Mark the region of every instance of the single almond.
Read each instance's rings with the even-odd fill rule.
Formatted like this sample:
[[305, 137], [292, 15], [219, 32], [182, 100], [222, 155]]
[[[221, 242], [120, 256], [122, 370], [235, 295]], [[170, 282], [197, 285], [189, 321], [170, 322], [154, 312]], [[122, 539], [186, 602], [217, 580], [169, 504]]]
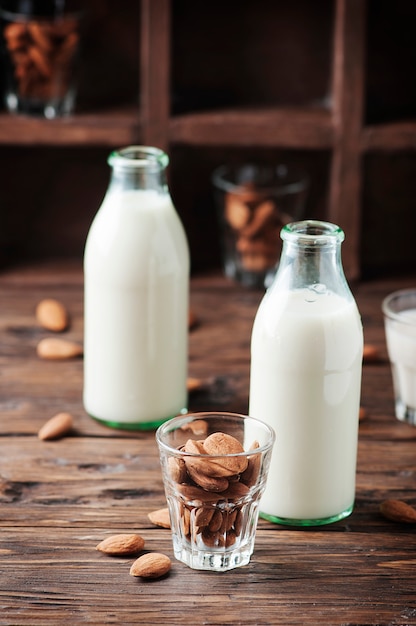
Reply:
[[223, 521], [220, 530], [221, 533], [227, 532], [229, 530], [233, 527], [235, 518], [236, 518], [237, 513], [237, 509], [235, 509], [231, 511], [223, 511], [222, 515], [223, 519]]
[[173, 481], [179, 483], [185, 482], [187, 476], [186, 469], [185, 461], [181, 458], [174, 457], [169, 457], [167, 462], [168, 466], [169, 473]]
[[118, 534], [107, 537], [96, 546], [96, 549], [108, 555], [134, 555], [143, 550], [145, 543], [144, 539], [140, 535], [132, 533], [133, 534]]
[[171, 559], [166, 555], [154, 552], [152, 553], [148, 553], [141, 556], [133, 563], [130, 569], [130, 575], [138, 577], [155, 579], [167, 574], [171, 568]]
[[[207, 453], [204, 448], [203, 442], [198, 440], [188, 439], [184, 445], [183, 447], [183, 451], [194, 455], [206, 455]], [[201, 460], [199, 459], [195, 459], [199, 461]], [[194, 457], [189, 457], [192, 458]], [[185, 461], [186, 463], [186, 458]]]
[[36, 318], [39, 324], [46, 329], [57, 332], [62, 332], [68, 327], [69, 321], [69, 315], [64, 305], [59, 301], [55, 299], [44, 299], [39, 302], [36, 308]]
[[376, 345], [370, 344], [364, 344], [363, 351], [363, 362], [366, 363], [375, 363], [380, 361], [380, 354], [379, 350]]
[[170, 529], [171, 527], [169, 509], [166, 507], [150, 512], [148, 515], [149, 520], [155, 525], [164, 528]]
[[189, 309], [188, 318], [188, 326], [189, 330], [191, 330], [195, 328], [198, 325], [199, 321], [194, 311], [190, 310]]
[[243, 525], [243, 515], [241, 511], [242, 510], [236, 510], [235, 513], [236, 513], [235, 517], [233, 521], [234, 530], [235, 530], [237, 537], [241, 533]]
[[237, 194], [232, 193], [228, 193], [225, 198], [225, 219], [234, 230], [238, 231], [245, 227], [249, 221], [250, 217], [250, 209], [245, 200], [240, 198]]
[[[183, 459], [185, 463], [187, 472], [192, 481], [207, 491], [220, 492], [228, 488], [228, 480], [223, 476], [221, 467], [217, 467], [216, 460], [211, 462], [203, 446], [203, 442], [191, 439], [188, 439], [183, 448], [184, 451], [193, 455], [200, 455], [198, 456], [187, 456]], [[211, 467], [212, 462], [215, 466]]]
[[361, 421], [365, 419], [367, 417], [368, 413], [367, 409], [361, 406], [359, 409], [359, 421]]
[[225, 547], [228, 547], [233, 546], [237, 539], [237, 535], [236, 532], [232, 529], [230, 529], [227, 533], [225, 541]]
[[218, 532], [212, 533], [209, 528], [205, 528], [202, 532], [201, 536], [203, 541], [206, 546], [214, 548], [215, 547], [223, 547], [223, 540]]
[[203, 382], [201, 379], [192, 377], [188, 377], [187, 380], [187, 391], [190, 393], [194, 392], [201, 389], [203, 386]]
[[269, 256], [276, 255], [276, 249], [278, 240], [280, 237], [280, 229], [276, 228], [270, 228], [262, 236], [254, 239], [241, 235], [238, 238], [236, 242], [236, 249], [242, 254], [249, 253], [260, 254], [267, 257]]
[[57, 414], [48, 420], [42, 427], [39, 431], [38, 434], [39, 439], [44, 440], [58, 439], [64, 436], [70, 432], [73, 426], [73, 420], [72, 415], [66, 412], [62, 412]]
[[204, 490], [200, 487], [190, 484], [178, 484], [177, 487], [178, 492], [181, 494], [186, 501], [192, 501], [194, 506], [201, 506], [204, 504], [215, 504], [218, 500], [219, 496], [217, 492], [212, 493]]
[[[207, 454], [212, 455], [237, 455], [244, 452], [242, 444], [234, 437], [228, 434], [220, 432], [214, 432], [204, 440], [203, 446]], [[246, 456], [228, 456], [230, 457], [219, 458], [215, 459], [215, 464], [221, 467], [221, 471], [220, 476], [229, 476], [243, 472], [246, 468], [248, 464], [248, 460]]]
[[221, 531], [228, 532], [233, 526], [237, 533], [238, 528], [238, 535], [241, 531], [242, 523], [242, 517], [241, 510], [237, 509], [228, 512], [227, 515], [223, 514], [224, 519], [224, 523]]
[[203, 506], [195, 510], [195, 525], [199, 530], [209, 525], [211, 521], [217, 510], [212, 507], [203, 507]]
[[226, 511], [223, 512], [219, 509], [215, 509], [211, 518], [208, 525], [210, 532], [214, 533], [218, 532], [222, 528], [224, 521], [224, 516], [226, 519], [227, 515]]
[[[241, 475], [240, 479], [246, 486], [250, 487], [254, 486], [257, 482], [261, 467], [261, 462], [262, 458], [261, 454], [255, 454], [248, 457], [248, 463], [247, 467]], [[258, 449], [261, 446], [257, 440], [253, 442], [249, 451]]]
[[51, 360], [60, 360], [73, 358], [81, 356], [83, 353], [83, 349], [81, 345], [72, 341], [64, 339], [49, 337], [51, 338], [45, 338], [40, 341], [37, 346], [37, 354], [39, 358]]
[[241, 256], [241, 261], [242, 265], [246, 270], [256, 272], [263, 271], [274, 266], [277, 260], [276, 251], [271, 254], [266, 256], [267, 255], [256, 253], [246, 253]]
[[250, 238], [256, 237], [265, 227], [269, 225], [275, 216], [276, 212], [274, 201], [270, 200], [265, 200], [258, 204], [255, 209], [250, 223], [245, 227], [241, 231], [244, 236]]
[[206, 420], [198, 419], [190, 422], [185, 423], [181, 426], [181, 430], [185, 431], [189, 431], [196, 435], [206, 436], [208, 432], [208, 424]]
[[230, 482], [229, 487], [226, 491], [221, 493], [221, 496], [225, 499], [234, 500], [238, 500], [247, 496], [250, 492], [250, 488], [242, 482], [237, 481], [235, 482]]
[[190, 537], [191, 521], [191, 515], [190, 511], [186, 506], [185, 504], [182, 504], [181, 509], [182, 509], [181, 514], [180, 523], [182, 531], [184, 535], [185, 536], [189, 538]]
[[416, 509], [404, 502], [399, 500], [389, 499], [382, 502], [380, 506], [380, 511], [383, 516], [391, 521], [395, 521], [403, 523], [416, 523]]
[[206, 491], [221, 493], [228, 489], [229, 485], [229, 482], [226, 477], [217, 477], [204, 473], [205, 467], [204, 462], [192, 464], [190, 456], [185, 459], [188, 474], [194, 483]]

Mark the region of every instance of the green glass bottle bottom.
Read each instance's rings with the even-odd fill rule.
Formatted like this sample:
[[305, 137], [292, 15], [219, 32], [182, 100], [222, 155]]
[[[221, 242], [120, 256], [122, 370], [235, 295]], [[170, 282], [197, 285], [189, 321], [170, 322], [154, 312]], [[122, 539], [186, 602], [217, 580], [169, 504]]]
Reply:
[[121, 422], [114, 420], [107, 420], [99, 418], [89, 413], [89, 416], [101, 424], [111, 428], [124, 430], [135, 431], [145, 431], [156, 430], [161, 424], [178, 415], [183, 415], [187, 413], [189, 409], [185, 408], [179, 412], [165, 417], [157, 420], [148, 421], [148, 422], [143, 421], [137, 422]]
[[300, 527], [319, 526], [333, 523], [346, 518], [353, 512], [354, 502], [350, 507], [335, 515], [323, 518], [309, 519], [297, 519], [287, 518], [270, 515], [260, 511], [259, 515], [261, 518], [273, 523], [288, 526], [296, 526]]

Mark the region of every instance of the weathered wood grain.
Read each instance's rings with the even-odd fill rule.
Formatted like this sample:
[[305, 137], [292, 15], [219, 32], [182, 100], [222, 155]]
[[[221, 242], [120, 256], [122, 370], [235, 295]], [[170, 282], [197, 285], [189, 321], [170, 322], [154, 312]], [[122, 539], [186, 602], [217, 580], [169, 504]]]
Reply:
[[[395, 420], [390, 368], [388, 364], [380, 305], [383, 297], [393, 289], [413, 284], [413, 277], [355, 284], [353, 288], [361, 311], [366, 339], [380, 348], [381, 362], [363, 366], [362, 403], [369, 413], [360, 425], [356, 507], [349, 519], [323, 528], [290, 529], [259, 520], [255, 552], [249, 566], [220, 575], [194, 571], [174, 560], [169, 530], [154, 527], [146, 515], [165, 504], [154, 432], [134, 433], [108, 429], [90, 419], [82, 408], [82, 358], [52, 364], [37, 358], [35, 347], [46, 333], [35, 324], [34, 312], [37, 301], [46, 296], [64, 300], [71, 311], [72, 323], [67, 335], [82, 342], [82, 271], [79, 266], [14, 269], [0, 276], [0, 626], [43, 626], [67, 621], [73, 624], [185, 624], [194, 625], [339, 624], [416, 624], [416, 535], [414, 526], [389, 522], [378, 513], [381, 500], [392, 496], [416, 505], [416, 429]], [[190, 375], [203, 378], [206, 387], [190, 398], [190, 410], [247, 410], [251, 324], [262, 293], [243, 289], [220, 276], [193, 277], [191, 305], [200, 322], [190, 334]], [[168, 578], [145, 583], [128, 575], [133, 558], [109, 557], [94, 549], [101, 539], [118, 532], [137, 532], [145, 538], [147, 550], [166, 552], [174, 561]], [[62, 409], [74, 414], [74, 431], [60, 441], [40, 441], [36, 434], [45, 420]]]

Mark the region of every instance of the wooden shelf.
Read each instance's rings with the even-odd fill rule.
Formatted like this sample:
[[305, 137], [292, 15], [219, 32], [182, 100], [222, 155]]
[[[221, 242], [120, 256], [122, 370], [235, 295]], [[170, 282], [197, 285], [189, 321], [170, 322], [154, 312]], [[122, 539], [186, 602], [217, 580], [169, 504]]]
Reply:
[[169, 138], [171, 142], [184, 143], [192, 145], [198, 145], [269, 146], [276, 146], [288, 148], [327, 149], [332, 148], [334, 139], [334, 131], [330, 112], [326, 109], [315, 107], [284, 107], [286, 108], [239, 110], [220, 110], [175, 116], [171, 118], [169, 126]]
[[115, 110], [97, 113], [74, 115], [65, 118], [53, 120], [46, 120], [21, 116], [13, 116], [7, 113], [0, 114], [0, 143], [17, 145], [68, 146], [116, 146], [138, 142], [141, 135], [141, 128], [138, 109], [131, 108], [127, 109]]
[[[231, 146], [248, 146], [330, 150], [334, 147], [336, 132], [331, 110], [321, 107], [311, 106], [242, 110], [220, 110], [171, 116], [168, 126], [168, 142], [172, 144]], [[46, 120], [0, 113], [0, 144], [58, 146], [62, 145], [75, 146], [109, 146], [141, 142], [142, 128], [138, 108], [131, 107], [96, 113], [75, 114], [69, 117], [55, 120]], [[416, 120], [386, 124], [368, 125], [361, 130], [360, 152], [381, 151], [416, 150]]]
[[364, 152], [377, 151], [414, 151], [416, 148], [416, 120], [414, 121], [407, 121], [367, 126], [363, 129], [361, 143], [361, 150]]

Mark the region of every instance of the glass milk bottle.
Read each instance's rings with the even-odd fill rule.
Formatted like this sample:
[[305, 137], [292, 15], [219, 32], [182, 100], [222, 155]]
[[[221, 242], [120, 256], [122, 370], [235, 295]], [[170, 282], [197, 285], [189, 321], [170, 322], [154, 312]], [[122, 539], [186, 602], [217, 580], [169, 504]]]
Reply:
[[169, 418], [186, 411], [187, 393], [189, 274], [189, 250], [183, 226], [173, 205], [166, 181], [167, 154], [153, 147], [131, 146], [112, 153], [107, 160], [112, 169], [110, 183], [102, 204], [94, 219], [87, 237], [84, 259], [84, 407], [90, 416], [110, 426], [129, 429], [152, 429]]
[[362, 324], [356, 304], [345, 278], [341, 261], [341, 244], [344, 239], [344, 232], [336, 225], [321, 221], [307, 220], [286, 225], [281, 232], [283, 246], [280, 263], [274, 281], [263, 298], [255, 318], [251, 338], [250, 415], [265, 421], [275, 428], [276, 438], [268, 484], [260, 505], [261, 516], [273, 522], [304, 526], [325, 524], [342, 519], [351, 513], [354, 504], [363, 340]]

